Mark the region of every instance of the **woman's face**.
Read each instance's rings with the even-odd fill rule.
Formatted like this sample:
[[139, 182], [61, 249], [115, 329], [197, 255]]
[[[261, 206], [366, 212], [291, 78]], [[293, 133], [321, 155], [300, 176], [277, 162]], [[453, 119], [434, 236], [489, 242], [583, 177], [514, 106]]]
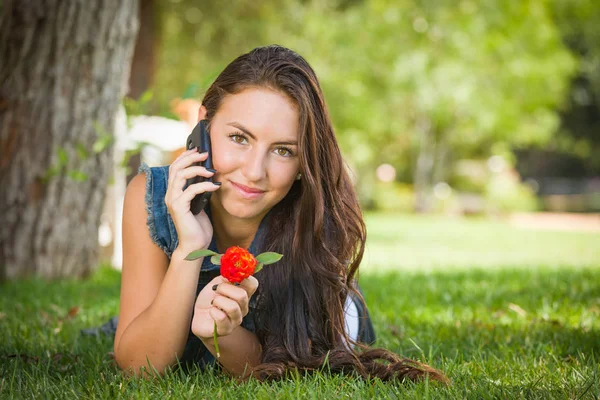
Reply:
[[[213, 180], [222, 182], [221, 188], [212, 194], [214, 201], [218, 201], [225, 211], [238, 218], [249, 219], [258, 217], [262, 218], [270, 209], [286, 196], [299, 172], [298, 139], [299, 114], [294, 104], [283, 95], [270, 90], [252, 88], [226, 97], [211, 122], [210, 134], [213, 157], [213, 166], [217, 171]], [[256, 193], [248, 192], [245, 187], [260, 191]]]

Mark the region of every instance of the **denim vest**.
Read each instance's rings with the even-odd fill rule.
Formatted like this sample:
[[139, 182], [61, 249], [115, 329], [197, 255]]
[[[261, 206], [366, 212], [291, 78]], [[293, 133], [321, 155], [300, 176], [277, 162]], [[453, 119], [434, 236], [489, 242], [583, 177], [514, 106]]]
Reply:
[[[146, 173], [146, 193], [145, 200], [148, 217], [147, 223], [152, 241], [158, 245], [170, 259], [178, 244], [178, 237], [174, 223], [168, 211], [164, 200], [167, 189], [169, 166], [151, 167], [144, 163], [138, 171]], [[196, 363], [202, 368], [215, 362], [214, 356], [208, 351], [199, 338], [194, 335], [190, 329], [183, 356], [180, 360], [181, 364]], [[209, 257], [205, 257], [203, 261], [198, 279], [196, 295], [213, 279], [220, 274], [220, 267], [212, 263]], [[265, 227], [269, 214], [267, 214], [261, 222], [255, 237], [248, 250], [254, 255], [267, 232]], [[254, 296], [250, 301], [248, 314], [243, 318], [241, 326], [255, 333], [254, 314], [256, 305]], [[216, 237], [213, 234], [209, 249], [217, 253]], [[209, 202], [205, 209], [208, 218], [212, 221]]]

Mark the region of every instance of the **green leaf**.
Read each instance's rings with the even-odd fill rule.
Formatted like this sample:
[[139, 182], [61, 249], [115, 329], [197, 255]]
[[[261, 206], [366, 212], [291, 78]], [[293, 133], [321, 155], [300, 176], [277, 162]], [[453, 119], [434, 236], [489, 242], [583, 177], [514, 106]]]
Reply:
[[65, 149], [61, 147], [59, 147], [57, 151], [58, 157], [58, 167], [66, 166], [68, 162], [68, 155]]
[[182, 97], [184, 99], [195, 98], [198, 90], [198, 84], [195, 82], [191, 82], [186, 88]]
[[280, 260], [283, 256], [281, 254], [273, 252], [264, 252], [266, 253], [262, 253], [255, 257], [258, 262], [266, 265], [275, 263], [276, 262]]
[[77, 170], [71, 170], [67, 172], [68, 176], [72, 179], [79, 182], [83, 182], [87, 180], [88, 179], [88, 175], [85, 173], [81, 171]]
[[143, 106], [150, 102], [150, 101], [153, 97], [153, 93], [152, 90], [146, 90], [140, 97], [138, 101], [138, 105]]
[[115, 140], [114, 135], [108, 132], [103, 128], [101, 124], [94, 120], [93, 125], [94, 129], [96, 132], [97, 136], [96, 140], [92, 146], [92, 149], [95, 154], [101, 153], [103, 151]]
[[254, 274], [255, 274], [261, 270], [262, 270], [262, 269], [264, 265], [263, 263], [258, 263], [255, 269]]
[[220, 265], [221, 263], [221, 259], [222, 255], [220, 254], [216, 254], [211, 257], [211, 262], [216, 265]]
[[80, 159], [85, 160], [89, 157], [89, 153], [85, 146], [81, 143], [77, 143], [76, 145], [76, 149], [77, 155]]
[[189, 260], [189, 261], [198, 259], [199, 258], [207, 256], [212, 256], [218, 254], [208, 249], [200, 249], [202, 250], [197, 250], [190, 253], [185, 257], [185, 260]]

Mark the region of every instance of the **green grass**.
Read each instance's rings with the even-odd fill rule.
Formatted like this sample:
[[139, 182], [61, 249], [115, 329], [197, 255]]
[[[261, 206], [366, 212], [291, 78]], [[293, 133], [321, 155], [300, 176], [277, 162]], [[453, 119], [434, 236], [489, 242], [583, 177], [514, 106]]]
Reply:
[[100, 269], [90, 280], [47, 283], [39, 280], [27, 280], [0, 286], [0, 398], [9, 398], [258, 398], [491, 398], [590, 399], [600, 397], [600, 234], [526, 231], [512, 228], [502, 223], [479, 220], [464, 221], [368, 214], [369, 244], [361, 284], [379, 336], [378, 345], [430, 364], [445, 371], [454, 382], [449, 388], [434, 384], [393, 384], [322, 374], [265, 384], [254, 381], [241, 384], [214, 371], [185, 373], [176, 371], [162, 379], [151, 381], [120, 376], [111, 358], [112, 344], [108, 338], [81, 337], [78, 330], [103, 323], [118, 312], [119, 273], [107, 268]]

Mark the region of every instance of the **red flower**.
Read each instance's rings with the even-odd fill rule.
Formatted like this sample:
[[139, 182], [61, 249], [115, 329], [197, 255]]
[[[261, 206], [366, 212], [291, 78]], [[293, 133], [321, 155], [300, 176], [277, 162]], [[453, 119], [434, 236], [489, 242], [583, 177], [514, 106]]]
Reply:
[[235, 283], [239, 283], [253, 274], [257, 265], [257, 261], [254, 256], [245, 249], [237, 246], [233, 246], [228, 248], [221, 258], [220, 274], [230, 282]]

